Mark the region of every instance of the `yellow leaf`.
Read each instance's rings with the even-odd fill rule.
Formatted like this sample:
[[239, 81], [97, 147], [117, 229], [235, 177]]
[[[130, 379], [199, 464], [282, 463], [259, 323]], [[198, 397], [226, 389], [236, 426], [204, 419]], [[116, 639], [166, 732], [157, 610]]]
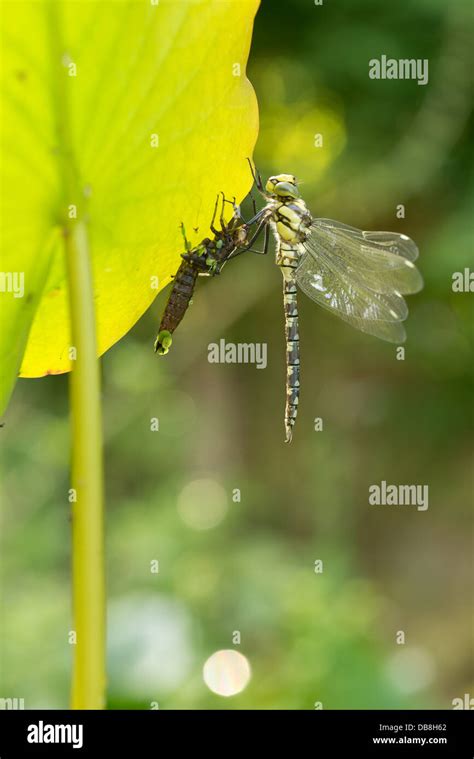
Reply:
[[255, 93], [245, 73], [257, 0], [159, 0], [116, 0], [112, 2], [52, 0], [51, 2], [3, 2], [2, 79], [5, 106], [3, 116], [2, 270], [25, 275], [23, 298], [6, 287], [2, 293], [2, 352], [5, 370], [3, 397], [8, 398], [21, 362], [20, 377], [36, 377], [71, 369], [67, 285], [62, 231], [66, 219], [78, 216], [87, 223], [92, 258], [99, 356], [122, 337], [145, 312], [160, 289], [169, 283], [179, 264], [183, 245], [179, 225], [182, 221], [192, 242], [207, 236], [217, 191], [241, 200], [252, 186], [246, 157], [252, 155], [259, 125]]

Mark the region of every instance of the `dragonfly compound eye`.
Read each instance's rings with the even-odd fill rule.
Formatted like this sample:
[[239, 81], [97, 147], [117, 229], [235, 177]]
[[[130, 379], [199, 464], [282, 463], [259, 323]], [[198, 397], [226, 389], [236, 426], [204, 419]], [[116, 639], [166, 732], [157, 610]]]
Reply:
[[299, 193], [296, 178], [292, 175], [286, 174], [282, 174], [269, 178], [266, 184], [266, 192], [273, 196], [280, 198], [299, 198]]

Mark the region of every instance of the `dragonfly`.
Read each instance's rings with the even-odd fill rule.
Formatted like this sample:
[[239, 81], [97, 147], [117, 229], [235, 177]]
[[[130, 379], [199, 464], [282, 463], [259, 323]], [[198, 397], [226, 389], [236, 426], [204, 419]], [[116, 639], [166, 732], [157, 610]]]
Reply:
[[276, 243], [275, 260], [283, 275], [283, 295], [287, 369], [285, 414], [284, 419], [286, 442], [291, 442], [298, 409], [300, 385], [299, 327], [297, 293], [299, 288], [312, 300], [361, 331], [393, 343], [402, 343], [406, 338], [403, 322], [408, 317], [408, 309], [403, 295], [416, 293], [423, 288], [423, 278], [414, 263], [418, 256], [418, 249], [414, 241], [404, 234], [381, 231], [364, 231], [330, 219], [313, 217], [300, 195], [297, 178], [290, 174], [280, 174], [269, 177], [264, 187], [259, 171], [255, 171], [249, 159], [254, 182], [267, 203], [248, 223], [257, 225], [256, 235], [265, 230], [264, 252], [268, 250], [269, 228], [273, 233]]
[[[245, 223], [238, 205], [233, 201], [226, 199], [223, 193], [218, 193], [210, 226], [214, 238], [204, 238], [194, 249], [187, 238], [183, 223], [180, 229], [183, 235], [185, 251], [182, 255], [182, 261], [174, 278], [172, 287], [163, 313], [157, 337], [154, 344], [155, 353], [163, 355], [168, 353], [173, 341], [172, 335], [181, 322], [193, 298], [198, 276], [215, 276], [221, 273], [224, 266], [229, 260], [246, 251], [250, 251], [256, 237], [250, 234], [251, 225]], [[225, 203], [231, 203], [234, 210], [229, 224], [224, 220]], [[220, 228], [215, 226], [219, 204], [220, 202]]]

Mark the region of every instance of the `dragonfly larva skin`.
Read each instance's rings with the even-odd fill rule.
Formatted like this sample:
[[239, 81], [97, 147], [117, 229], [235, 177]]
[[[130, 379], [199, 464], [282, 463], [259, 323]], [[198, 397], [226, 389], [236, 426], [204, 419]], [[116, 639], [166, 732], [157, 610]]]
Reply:
[[172, 287], [161, 322], [158, 336], [155, 343], [155, 352], [163, 355], [167, 353], [171, 344], [171, 335], [180, 323], [191, 301], [199, 272], [197, 267], [193, 266], [188, 260], [183, 260], [174, 278]]
[[248, 239], [248, 228], [241, 217], [239, 208], [234, 203], [234, 214], [229, 224], [225, 223], [223, 216], [225, 203], [229, 202], [222, 195], [222, 206], [220, 218], [221, 229], [214, 228], [214, 223], [219, 200], [218, 195], [210, 227], [214, 234], [214, 238], [206, 238], [196, 247], [192, 249], [186, 238], [183, 225], [182, 230], [185, 243], [186, 253], [182, 255], [182, 261], [174, 279], [170, 294], [161, 321], [158, 335], [155, 342], [155, 352], [161, 355], [167, 354], [172, 343], [172, 334], [181, 322], [192, 299], [198, 276], [214, 276], [220, 273], [225, 263], [233, 256], [251, 247], [251, 243]]

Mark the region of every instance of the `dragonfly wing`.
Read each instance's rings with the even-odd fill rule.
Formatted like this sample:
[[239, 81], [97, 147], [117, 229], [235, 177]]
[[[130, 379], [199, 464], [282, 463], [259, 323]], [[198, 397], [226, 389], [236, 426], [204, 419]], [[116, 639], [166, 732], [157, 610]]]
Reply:
[[305, 252], [296, 271], [296, 281], [305, 294], [320, 305], [333, 312], [356, 328], [385, 340], [397, 343], [403, 342], [406, 336], [402, 322], [409, 315], [402, 293], [418, 291], [422, 285], [421, 277], [412, 262], [417, 253], [415, 244], [404, 236], [382, 232], [364, 232], [331, 220], [315, 219], [311, 234], [305, 244]]
[[362, 233], [364, 240], [370, 243], [375, 243], [376, 246], [381, 248], [396, 255], [402, 256], [413, 263], [418, 257], [419, 253], [418, 248], [414, 241], [406, 235], [383, 231], [363, 231]]
[[345, 270], [353, 272], [363, 279], [366, 286], [376, 291], [389, 293], [394, 290], [400, 293], [407, 294], [418, 292], [423, 287], [423, 280], [414, 263], [418, 255], [418, 247], [408, 236], [390, 232], [362, 231], [329, 219], [316, 219], [313, 224], [313, 238], [317, 237], [332, 259], [338, 262]]
[[[296, 272], [296, 281], [305, 294], [320, 305], [331, 311], [354, 327], [362, 331], [391, 342], [404, 342], [406, 335], [402, 322], [407, 312], [406, 305], [400, 295], [401, 302], [391, 303], [387, 296], [369, 291], [343, 279], [342, 275], [337, 274], [322, 261], [316, 262], [309, 254], [305, 254]], [[394, 304], [398, 308], [391, 308]]]

